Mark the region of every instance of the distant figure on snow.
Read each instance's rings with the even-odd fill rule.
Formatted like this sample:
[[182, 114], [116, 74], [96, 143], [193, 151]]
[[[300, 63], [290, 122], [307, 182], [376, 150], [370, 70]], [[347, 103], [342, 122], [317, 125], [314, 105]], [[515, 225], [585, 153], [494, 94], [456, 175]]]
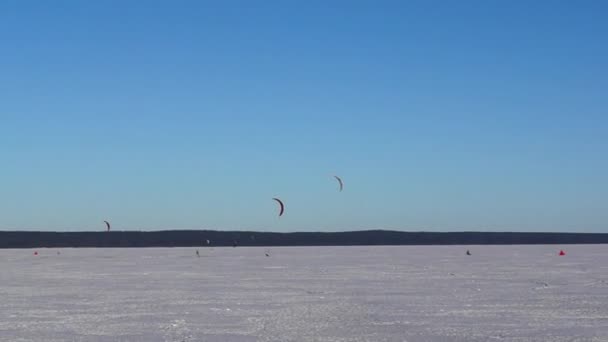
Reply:
[[196, 250], [196, 253], [197, 257], [201, 257], [200, 256], [199, 250]]
[[466, 255], [471, 255], [470, 251], [468, 249], [466, 252]]

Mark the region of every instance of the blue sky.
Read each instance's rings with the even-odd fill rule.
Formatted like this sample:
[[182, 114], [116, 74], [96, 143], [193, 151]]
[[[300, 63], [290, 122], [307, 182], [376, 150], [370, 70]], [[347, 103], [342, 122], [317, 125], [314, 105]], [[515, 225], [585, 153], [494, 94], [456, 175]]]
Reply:
[[[608, 3], [601, 1], [20, 1], [0, 1], [0, 229], [104, 230], [103, 220], [112, 221], [115, 230], [198, 229], [249, 229], [279, 231], [328, 231], [360, 229], [607, 232], [608, 224], [608, 44]], [[286, 202], [286, 214], [278, 220], [275, 195]], [[346, 188], [339, 194], [333, 174], [342, 176]]]

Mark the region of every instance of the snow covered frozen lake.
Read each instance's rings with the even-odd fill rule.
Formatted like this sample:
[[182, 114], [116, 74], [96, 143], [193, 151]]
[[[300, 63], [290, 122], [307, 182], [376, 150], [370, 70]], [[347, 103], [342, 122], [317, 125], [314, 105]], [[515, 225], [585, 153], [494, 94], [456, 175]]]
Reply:
[[[409, 342], [438, 341], [608, 341], [608, 245], [440, 246], [344, 247], [198, 248], [202, 257], [196, 257], [196, 248], [80, 249], [42, 249], [0, 250], [0, 341], [104, 341], [238, 342], [255, 341], [340, 341]], [[557, 256], [560, 249], [565, 249], [567, 256]], [[464, 255], [468, 248], [473, 255]]]

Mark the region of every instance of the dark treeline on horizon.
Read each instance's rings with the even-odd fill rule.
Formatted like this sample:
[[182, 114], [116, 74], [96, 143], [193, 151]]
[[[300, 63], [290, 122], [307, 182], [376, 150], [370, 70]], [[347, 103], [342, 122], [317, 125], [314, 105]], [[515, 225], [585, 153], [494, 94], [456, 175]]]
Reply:
[[377, 230], [342, 232], [306, 232], [284, 233], [244, 231], [184, 230], [168, 230], [166, 231], [124, 231], [102, 232], [58, 232], [36, 231], [0, 231], [0, 248], [80, 247], [195, 247], [231, 246], [235, 243], [239, 246], [342, 246], [365, 245], [471, 245], [546, 244], [583, 244], [608, 243], [608, 233], [549, 233], [527, 232], [409, 232]]

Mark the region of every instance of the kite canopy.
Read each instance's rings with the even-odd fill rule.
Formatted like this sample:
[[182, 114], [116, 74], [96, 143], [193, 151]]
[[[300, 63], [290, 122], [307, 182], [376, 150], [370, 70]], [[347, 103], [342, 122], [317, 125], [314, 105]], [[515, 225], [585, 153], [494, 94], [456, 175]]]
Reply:
[[274, 200], [279, 204], [280, 208], [279, 213], [279, 217], [283, 215], [284, 211], [284, 206], [283, 202], [279, 199], [277, 198], [273, 198], [273, 200]]
[[338, 181], [339, 185], [339, 191], [341, 192], [343, 189], [343, 182], [341, 178], [337, 176], [334, 176], [334, 178]]
[[104, 221], [105, 225], [106, 223], [107, 231], [109, 232], [111, 228], [110, 223], [108, 221]]

